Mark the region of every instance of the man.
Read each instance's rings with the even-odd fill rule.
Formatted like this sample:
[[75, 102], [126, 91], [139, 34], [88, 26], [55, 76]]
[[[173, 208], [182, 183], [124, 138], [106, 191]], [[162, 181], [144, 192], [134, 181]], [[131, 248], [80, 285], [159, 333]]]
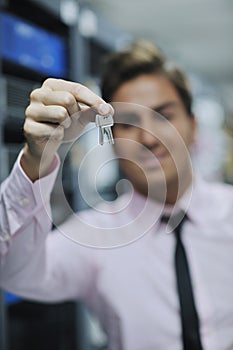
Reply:
[[[188, 349], [225, 350], [233, 348], [233, 277], [231, 272], [233, 265], [233, 245], [232, 224], [233, 192], [230, 186], [206, 183], [193, 174], [190, 162], [190, 149], [195, 137], [196, 122], [191, 107], [191, 96], [185, 77], [181, 71], [168, 63], [161, 53], [151, 44], [134, 44], [130, 50], [114, 54], [106, 64], [102, 87], [103, 99], [99, 97], [80, 84], [54, 79], [47, 79], [41, 88], [32, 92], [24, 127], [27, 142], [10, 176], [2, 186], [1, 222], [2, 226], [2, 256], [1, 287], [34, 300], [59, 301], [70, 299], [79, 299], [86, 303], [98, 316], [108, 336], [108, 349], [145, 350], [153, 349], [164, 350]], [[55, 154], [62, 140], [70, 140], [79, 135], [87, 123], [94, 120], [96, 113], [103, 115], [114, 113], [115, 121], [114, 129], [115, 151], [122, 171], [135, 189], [119, 197], [116, 201], [102, 204], [94, 209], [87, 210], [78, 215], [74, 214], [57, 230], [65, 235], [50, 232], [49, 198], [53, 185], [59, 161]], [[93, 249], [89, 246], [106, 248], [119, 247], [115, 249]], [[92, 108], [83, 110], [83, 104]]]

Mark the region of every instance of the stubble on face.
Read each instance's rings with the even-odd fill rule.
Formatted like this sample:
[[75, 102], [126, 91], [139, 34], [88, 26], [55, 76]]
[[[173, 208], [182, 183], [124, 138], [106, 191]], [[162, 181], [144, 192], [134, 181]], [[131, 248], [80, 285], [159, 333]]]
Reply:
[[[176, 201], [178, 196], [184, 192], [189, 185], [192, 179], [192, 169], [188, 150], [193, 140], [194, 128], [193, 121], [187, 113], [181, 100], [177, 92], [173, 86], [165, 77], [153, 75], [144, 75], [122, 84], [115, 93], [113, 97], [113, 105], [117, 111], [119, 103], [121, 110], [125, 108], [134, 108], [138, 118], [137, 124], [126, 128], [121, 122], [114, 125], [114, 135], [116, 139], [116, 153], [120, 160], [120, 166], [126, 177], [130, 180], [137, 191], [144, 195], [148, 195], [153, 198], [159, 200], [164, 197], [164, 188], [166, 188], [166, 201], [172, 203]], [[158, 116], [157, 109], [165, 116], [159, 120]]]

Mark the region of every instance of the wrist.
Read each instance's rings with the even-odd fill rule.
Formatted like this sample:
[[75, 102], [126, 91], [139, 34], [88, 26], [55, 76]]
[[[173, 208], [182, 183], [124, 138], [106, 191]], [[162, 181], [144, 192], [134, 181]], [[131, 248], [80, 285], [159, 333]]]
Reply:
[[29, 144], [25, 144], [22, 155], [20, 160], [20, 164], [22, 168], [26, 174], [33, 182], [42, 177], [47, 176], [51, 168], [54, 158], [54, 154], [46, 154], [46, 157], [34, 152], [32, 152], [28, 145]]

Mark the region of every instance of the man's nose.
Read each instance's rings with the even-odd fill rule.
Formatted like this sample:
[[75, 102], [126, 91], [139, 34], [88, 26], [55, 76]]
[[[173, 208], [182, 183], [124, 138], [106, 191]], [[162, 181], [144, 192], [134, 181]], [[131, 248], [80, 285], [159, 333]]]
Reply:
[[142, 120], [140, 124], [140, 129], [139, 133], [140, 135], [141, 143], [147, 146], [150, 146], [155, 144], [159, 142], [159, 135], [157, 135], [155, 124], [153, 121], [149, 120]]

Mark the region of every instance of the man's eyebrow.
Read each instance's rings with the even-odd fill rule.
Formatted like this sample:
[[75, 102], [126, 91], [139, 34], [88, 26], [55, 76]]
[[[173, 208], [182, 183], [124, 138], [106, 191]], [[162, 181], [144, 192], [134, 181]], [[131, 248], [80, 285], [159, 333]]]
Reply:
[[158, 113], [162, 113], [160, 112], [162, 111], [166, 108], [173, 107], [177, 106], [177, 103], [172, 101], [170, 102], [166, 102], [160, 105], [155, 107], [151, 107], [152, 110]]

